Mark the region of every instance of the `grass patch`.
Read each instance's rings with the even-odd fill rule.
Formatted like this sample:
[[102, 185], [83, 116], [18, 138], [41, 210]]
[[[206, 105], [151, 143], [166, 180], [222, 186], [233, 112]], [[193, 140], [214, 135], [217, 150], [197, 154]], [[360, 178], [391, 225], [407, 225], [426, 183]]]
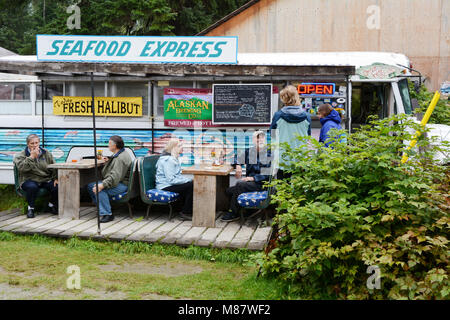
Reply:
[[2, 211], [14, 209], [19, 208], [23, 208], [27, 205], [25, 199], [22, 198], [17, 195], [14, 188], [14, 185], [6, 185], [0, 184], [0, 211]]
[[[174, 298], [203, 299], [282, 299], [293, 298], [287, 287], [273, 279], [256, 277], [257, 269], [252, 263], [252, 252], [243, 249], [237, 250], [196, 247], [192, 246], [185, 248], [179, 246], [126, 241], [120, 242], [81, 240], [77, 238], [63, 239], [52, 238], [40, 235], [27, 236], [17, 235], [7, 232], [0, 232], [0, 283], [4, 283], [25, 289], [42, 288], [62, 293], [57, 298], [71, 297], [77, 299], [86, 299], [108, 297], [116, 297], [128, 299], [141, 299], [158, 295]], [[104, 265], [115, 265], [122, 266], [136, 264], [143, 265], [155, 268], [159, 267], [196, 268], [199, 272], [170, 276], [163, 274], [134, 273], [124, 272], [119, 268], [113, 271], [103, 271], [98, 267]], [[71, 265], [78, 265], [81, 271], [81, 282], [82, 290], [67, 290], [66, 283], [68, 276], [66, 268]]]

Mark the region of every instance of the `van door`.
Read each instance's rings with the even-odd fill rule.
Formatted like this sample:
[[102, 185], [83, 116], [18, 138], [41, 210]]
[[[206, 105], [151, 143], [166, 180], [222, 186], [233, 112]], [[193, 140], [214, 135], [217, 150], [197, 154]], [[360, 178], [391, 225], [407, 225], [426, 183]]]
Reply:
[[408, 81], [405, 77], [396, 82], [391, 83], [394, 100], [394, 104], [393, 108], [394, 114], [403, 114], [412, 115], [412, 106], [409, 89], [408, 85]]

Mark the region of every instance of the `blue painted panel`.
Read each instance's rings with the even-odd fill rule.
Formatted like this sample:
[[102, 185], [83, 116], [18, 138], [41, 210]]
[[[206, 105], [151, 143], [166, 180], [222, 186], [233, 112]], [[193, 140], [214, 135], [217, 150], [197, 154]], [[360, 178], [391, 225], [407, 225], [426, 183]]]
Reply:
[[[183, 140], [184, 144], [182, 159], [183, 165], [190, 165], [194, 163], [194, 157], [199, 157], [203, 159], [209, 159], [212, 149], [223, 149], [227, 159], [232, 159], [239, 149], [245, 148], [252, 144], [252, 138], [253, 130], [246, 131], [240, 130], [235, 131], [229, 130], [207, 130], [203, 131], [197, 130], [155, 130], [154, 135], [155, 139], [154, 144], [156, 154], [161, 152], [168, 139], [175, 136]], [[93, 131], [86, 129], [75, 130], [73, 129], [45, 129], [45, 148], [51, 151], [54, 156], [56, 162], [65, 162], [71, 147], [76, 146], [93, 146]], [[109, 137], [113, 135], [120, 135], [124, 140], [126, 146], [131, 148], [137, 157], [145, 156], [151, 154], [152, 142], [152, 135], [151, 130], [126, 130], [122, 129], [112, 130], [107, 130], [99, 129], [97, 132], [97, 145], [104, 147], [108, 145]], [[26, 137], [33, 133], [41, 136], [41, 129], [0, 129], [0, 163], [5, 163], [12, 162], [14, 155], [23, 150], [26, 146]], [[270, 138], [269, 132], [267, 132], [268, 142]]]

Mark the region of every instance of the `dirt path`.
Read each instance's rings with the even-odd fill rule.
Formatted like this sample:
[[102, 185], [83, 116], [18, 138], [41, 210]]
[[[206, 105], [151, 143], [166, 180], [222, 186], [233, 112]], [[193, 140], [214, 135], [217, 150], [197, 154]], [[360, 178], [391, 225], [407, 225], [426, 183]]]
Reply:
[[[75, 300], [82, 299], [105, 300], [120, 300], [127, 299], [128, 295], [120, 291], [113, 291], [95, 290], [88, 288], [83, 288], [79, 290], [50, 290], [44, 286], [30, 287], [20, 285], [20, 279], [25, 278], [33, 278], [42, 276], [42, 274], [36, 273], [29, 275], [19, 272], [9, 272], [0, 266], [0, 274], [10, 276], [9, 283], [0, 283], [0, 300], [31, 300], [36, 299], [41, 300]], [[170, 277], [188, 274], [198, 273], [203, 270], [199, 267], [182, 265], [180, 264], [165, 264], [160, 266], [148, 265], [141, 263], [136, 264], [127, 264], [122, 266], [113, 264], [107, 265], [99, 265], [98, 268], [106, 272], [112, 272], [165, 275]], [[158, 294], [145, 294], [140, 297], [144, 300], [172, 300], [172, 297]]]

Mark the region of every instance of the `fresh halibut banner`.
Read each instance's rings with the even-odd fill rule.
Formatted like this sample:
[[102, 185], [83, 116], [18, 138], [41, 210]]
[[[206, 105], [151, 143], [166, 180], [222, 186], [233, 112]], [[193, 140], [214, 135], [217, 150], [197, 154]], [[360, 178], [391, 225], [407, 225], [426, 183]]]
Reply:
[[205, 37], [201, 36], [183, 37], [170, 36], [166, 37], [152, 36], [115, 36], [61, 35], [37, 35], [37, 61], [44, 61], [103, 62], [142, 63], [180, 63], [237, 64], [238, 41], [236, 36], [222, 37]]
[[[143, 104], [142, 101], [142, 97], [95, 97], [94, 101], [95, 105], [95, 112], [96, 116], [109, 116], [132, 117], [141, 117]], [[92, 97], [59, 96], [53, 96], [53, 115], [86, 116], [92, 115]]]

